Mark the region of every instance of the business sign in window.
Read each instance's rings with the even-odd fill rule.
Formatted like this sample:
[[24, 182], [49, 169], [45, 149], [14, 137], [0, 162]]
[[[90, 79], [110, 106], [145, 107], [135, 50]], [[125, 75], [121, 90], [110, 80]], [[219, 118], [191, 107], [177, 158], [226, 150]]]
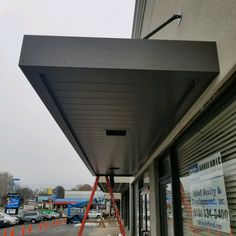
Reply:
[[191, 199], [192, 213], [193, 225], [205, 228], [219, 231], [223, 232], [230, 233], [230, 220], [227, 199], [224, 179], [223, 168], [221, 157], [220, 153], [216, 153], [194, 164], [189, 168], [190, 180], [190, 191]]

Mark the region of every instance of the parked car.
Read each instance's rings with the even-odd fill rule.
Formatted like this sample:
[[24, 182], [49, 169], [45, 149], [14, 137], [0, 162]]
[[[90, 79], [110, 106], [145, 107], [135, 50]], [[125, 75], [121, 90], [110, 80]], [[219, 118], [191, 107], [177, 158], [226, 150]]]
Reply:
[[80, 214], [77, 214], [65, 217], [67, 218], [67, 224], [79, 223], [83, 223], [82, 222], [84, 215], [83, 213], [78, 213]]
[[51, 219], [56, 219], [60, 218], [60, 214], [54, 211], [50, 210], [42, 210], [41, 213], [50, 215], [51, 217]]
[[48, 214], [50, 214], [52, 219], [56, 219], [60, 218], [60, 214], [56, 212], [52, 211]]
[[89, 219], [94, 219], [95, 218], [99, 219], [102, 218], [102, 212], [101, 212], [94, 210], [90, 210], [88, 214]]
[[31, 222], [33, 224], [39, 222], [43, 221], [42, 220], [42, 217], [40, 213], [36, 211], [27, 211], [29, 212], [24, 212], [19, 215], [19, 217], [26, 222]]
[[15, 223], [13, 224], [19, 224], [19, 222], [18, 218], [14, 215], [10, 215], [10, 216], [14, 221]]
[[0, 218], [0, 228], [12, 225], [10, 223], [10, 221], [6, 220], [2, 220], [4, 219]]
[[51, 220], [52, 218], [53, 217], [49, 214], [45, 212], [40, 212], [41, 216], [43, 220]]
[[19, 215], [15, 215], [15, 218], [16, 216], [18, 220], [18, 224], [24, 224], [25, 222], [25, 220]]
[[4, 220], [0, 219], [0, 228], [2, 228], [4, 223]]
[[8, 215], [9, 214], [4, 213], [0, 213], [0, 219], [2, 219], [7, 224], [8, 221], [10, 225], [13, 225], [18, 224], [18, 219], [16, 217]]

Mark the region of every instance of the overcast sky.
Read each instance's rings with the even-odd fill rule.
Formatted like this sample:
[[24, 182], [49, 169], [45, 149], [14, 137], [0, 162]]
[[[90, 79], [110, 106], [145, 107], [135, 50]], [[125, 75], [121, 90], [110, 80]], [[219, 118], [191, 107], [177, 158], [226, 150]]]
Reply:
[[0, 116], [0, 171], [8, 171], [16, 178], [20, 178], [20, 185], [32, 187], [30, 188], [54, 187], [59, 184], [68, 189], [78, 184], [88, 183], [93, 185], [94, 179], [70, 144], [33, 89], [19, 68], [18, 64], [23, 34], [45, 35], [83, 36], [100, 37], [127, 38], [131, 37], [134, 7], [135, 3], [134, 0], [0, 0]]

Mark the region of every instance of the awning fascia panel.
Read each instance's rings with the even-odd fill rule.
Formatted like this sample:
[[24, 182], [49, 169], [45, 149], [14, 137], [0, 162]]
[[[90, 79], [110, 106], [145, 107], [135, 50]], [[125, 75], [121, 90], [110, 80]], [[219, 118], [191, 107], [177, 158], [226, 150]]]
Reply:
[[[177, 78], [184, 72], [201, 75], [203, 81], [205, 78], [213, 80], [219, 72], [219, 67], [216, 44], [215, 42], [180, 41], [160, 40], [121, 39], [87, 38], [68, 37], [46, 36], [24, 36], [19, 65], [31, 84], [42, 100], [47, 108], [85, 164], [93, 175], [97, 175], [102, 174], [97, 172], [91, 164], [87, 155], [83, 148], [66, 118], [65, 112], [61, 108], [60, 104], [58, 104], [53, 93], [49, 88], [44, 79], [44, 72], [53, 69], [66, 69], [96, 72], [101, 71], [109, 71], [110, 76], [118, 70], [125, 72], [132, 71], [152, 71], [161, 75], [172, 75]], [[119, 176], [130, 176], [132, 173], [124, 173]], [[110, 79], [112, 82], [112, 75]]]

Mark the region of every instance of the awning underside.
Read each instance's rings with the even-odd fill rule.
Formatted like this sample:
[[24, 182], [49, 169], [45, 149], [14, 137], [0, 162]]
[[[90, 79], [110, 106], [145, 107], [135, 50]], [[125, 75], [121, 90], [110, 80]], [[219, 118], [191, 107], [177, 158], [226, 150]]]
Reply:
[[24, 40], [21, 54], [20, 65], [27, 78], [41, 98], [50, 112], [91, 172], [97, 175], [134, 175], [137, 170], [152, 152], [154, 148], [183, 115], [219, 72], [215, 43], [203, 42], [189, 42], [146, 40], [107, 39], [27, 36]]

